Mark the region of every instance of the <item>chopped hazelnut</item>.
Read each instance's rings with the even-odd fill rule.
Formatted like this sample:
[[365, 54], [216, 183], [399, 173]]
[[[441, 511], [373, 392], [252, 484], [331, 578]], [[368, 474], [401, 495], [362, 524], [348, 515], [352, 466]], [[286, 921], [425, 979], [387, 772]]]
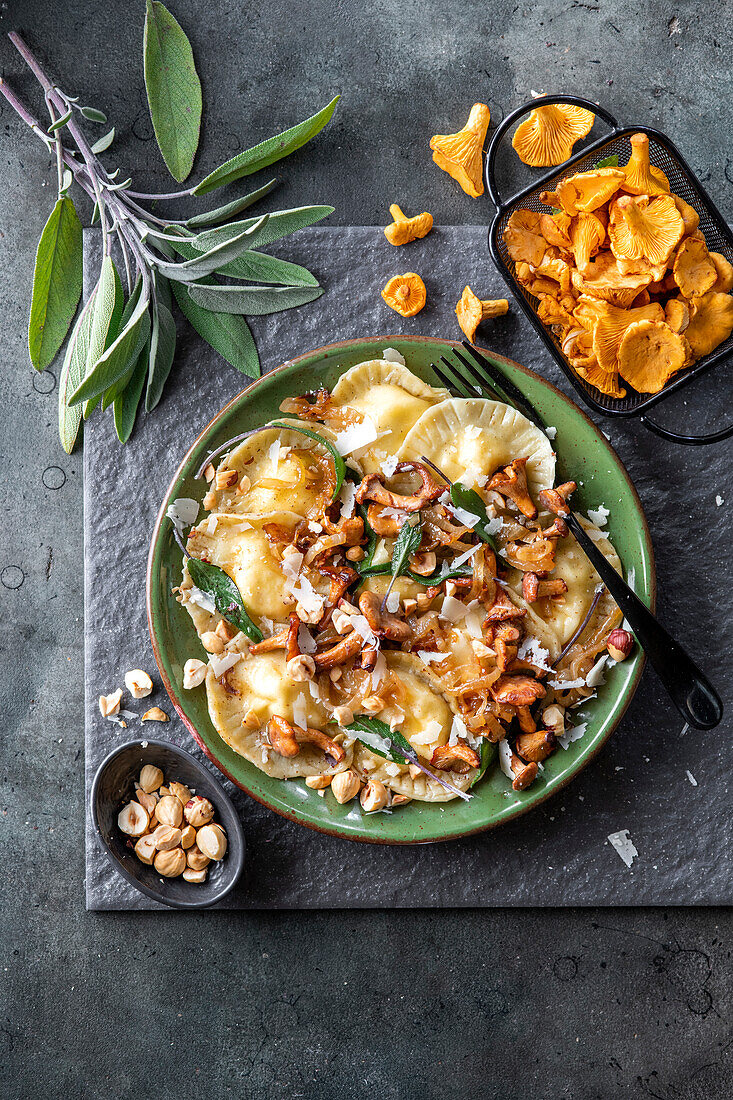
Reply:
[[164, 776], [161, 769], [151, 764], [147, 764], [142, 767], [138, 781], [141, 789], [146, 793], [150, 793], [157, 790], [163, 782]]
[[159, 799], [169, 796], [171, 793], [169, 787], [164, 785], [161, 785], [158, 791], [158, 795]]
[[182, 874], [186, 866], [186, 856], [180, 847], [169, 850], [158, 851], [154, 860], [154, 864], [155, 870], [164, 877], [176, 877]]
[[124, 680], [125, 686], [133, 698], [137, 699], [145, 697], [152, 693], [153, 687], [152, 679], [146, 672], [140, 669], [133, 669], [125, 674]]
[[363, 711], [368, 714], [375, 714], [384, 709], [385, 704], [383, 699], [379, 696], [367, 696], [362, 702]]
[[365, 552], [361, 546], [353, 546], [348, 549], [345, 555], [346, 559], [353, 562], [362, 560], [365, 556]]
[[331, 782], [331, 790], [335, 798], [340, 804], [344, 804], [353, 799], [359, 792], [361, 788], [361, 781], [357, 773], [352, 768], [334, 775]]
[[184, 809], [185, 820], [196, 828], [206, 825], [213, 819], [215, 811], [213, 806], [210, 800], [200, 795], [196, 795], [188, 801]]
[[354, 715], [352, 710], [348, 706], [342, 705], [334, 708], [332, 715], [339, 726], [344, 727], [351, 725], [354, 720]]
[[167, 722], [170, 720], [167, 714], [160, 708], [158, 706], [151, 708], [142, 715], [141, 721], [143, 722], [151, 720], [162, 722]]
[[195, 870], [189, 867], [186, 867], [183, 872], [182, 876], [185, 881], [200, 884], [206, 881], [207, 875], [207, 869]]
[[177, 781], [172, 781], [168, 784], [171, 795], [178, 799], [184, 807], [193, 795], [192, 794], [188, 787]]
[[204, 476], [207, 482], [213, 481], [216, 473], [215, 467], [210, 463], [204, 468]]
[[305, 781], [307, 786], [311, 789], [318, 790], [322, 790], [326, 788], [331, 784], [332, 778], [330, 775], [317, 775], [306, 777]]
[[217, 655], [222, 653], [225, 647], [225, 643], [221, 636], [214, 631], [204, 631], [201, 636], [201, 643], [206, 651]]
[[122, 696], [122, 689], [118, 689], [109, 695], [99, 697], [99, 708], [102, 716], [106, 718], [118, 714], [120, 708], [120, 704]]
[[214, 489], [210, 489], [205, 495], [202, 502], [205, 510], [210, 511], [215, 507], [218, 499], [216, 491]]
[[194, 827], [190, 825], [185, 825], [181, 831], [181, 846], [185, 851], [195, 844], [196, 836], [196, 831]]
[[408, 771], [410, 776], [413, 780], [419, 777], [422, 773], [420, 768], [415, 765], [411, 764], [408, 767]]
[[154, 814], [158, 799], [154, 793], [150, 793], [143, 791], [139, 786], [136, 790], [136, 799], [143, 807], [151, 818]]
[[329, 670], [329, 677], [332, 682], [336, 682], [343, 676], [343, 671], [341, 667], [337, 666]]
[[210, 861], [209, 857], [203, 854], [197, 845], [193, 845], [185, 853], [187, 863], [190, 868], [194, 870], [202, 870], [207, 867]]
[[316, 667], [315, 662], [312, 656], [304, 654], [298, 654], [287, 661], [286, 668], [286, 673], [289, 678], [296, 682], [305, 682], [312, 679], [315, 673]]
[[181, 840], [181, 830], [171, 825], [164, 824], [160, 824], [151, 835], [156, 847], [157, 851], [167, 851], [179, 847]]
[[353, 628], [351, 620], [351, 617], [340, 610], [336, 610], [332, 616], [332, 623], [335, 629], [340, 635], [344, 635], [350, 632]]
[[158, 802], [155, 809], [155, 815], [158, 822], [163, 825], [167, 825], [178, 827], [181, 823], [183, 815], [183, 805], [172, 793], [161, 798]]
[[413, 598], [406, 598], [403, 603], [404, 613], [406, 616], [410, 615], [416, 611], [417, 605], [417, 600]]
[[412, 801], [410, 797], [400, 794], [392, 794], [391, 803], [389, 804], [393, 807], [397, 806], [404, 805]]
[[225, 855], [227, 848], [227, 838], [222, 828], [216, 824], [207, 824], [198, 830], [196, 839], [197, 845], [202, 853], [210, 859], [217, 861], [221, 860]]
[[360, 802], [363, 809], [366, 813], [375, 812], [385, 807], [390, 799], [386, 788], [382, 782], [376, 779], [371, 779], [363, 789], [360, 794]]
[[250, 478], [243, 474], [240, 478], [238, 486], [237, 485], [238, 490], [241, 494], [245, 494], [250, 491], [251, 486], [251, 482]]
[[147, 865], [152, 865], [156, 851], [155, 843], [151, 834], [147, 834], [139, 838], [135, 845], [135, 853], [139, 860]]
[[185, 690], [190, 690], [201, 685], [206, 677], [207, 664], [197, 659], [188, 659], [184, 665], [184, 673], [183, 686]]
[[214, 481], [216, 489], [227, 489], [232, 487], [238, 482], [238, 474], [236, 470], [232, 469], [225, 469], [219, 468], [216, 472]]
[[117, 822], [121, 831], [130, 836], [137, 837], [141, 836], [147, 831], [149, 823], [149, 816], [147, 812], [139, 803], [131, 801], [119, 812]]
[[234, 638], [238, 632], [237, 629], [224, 619], [221, 619], [217, 625], [215, 633], [226, 643]]

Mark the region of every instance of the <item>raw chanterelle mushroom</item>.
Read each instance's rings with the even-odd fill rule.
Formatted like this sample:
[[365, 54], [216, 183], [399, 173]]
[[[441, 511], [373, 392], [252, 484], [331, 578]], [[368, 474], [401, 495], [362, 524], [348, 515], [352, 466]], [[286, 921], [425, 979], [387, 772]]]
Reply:
[[536, 268], [541, 263], [547, 249], [547, 245], [541, 231], [540, 214], [534, 211], [522, 209], [517, 209], [511, 214], [502, 234], [510, 257], [516, 263], [524, 262]]
[[398, 204], [392, 204], [389, 209], [394, 222], [385, 228], [384, 233], [389, 242], [396, 246], [404, 245], [427, 235], [433, 227], [433, 219], [431, 214], [424, 212], [411, 218], [405, 215]]
[[711, 290], [717, 279], [717, 270], [709, 255], [705, 241], [695, 237], [690, 237], [683, 240], [675, 255], [672, 271], [674, 280], [685, 298], [699, 297]]
[[490, 120], [489, 107], [482, 103], [475, 103], [472, 108], [467, 123], [458, 133], [446, 135], [436, 135], [431, 138], [430, 145], [435, 163], [457, 181], [465, 192], [472, 197], [479, 197], [484, 194], [482, 150]]
[[470, 286], [466, 286], [455, 310], [460, 327], [470, 341], [473, 342], [477, 327], [485, 320], [507, 314], [509, 307], [508, 299], [488, 300], [481, 300], [473, 293]]
[[424, 282], [416, 272], [408, 272], [403, 275], [395, 276], [387, 282], [381, 293], [388, 306], [406, 318], [415, 316], [425, 306], [427, 294]]
[[669, 193], [670, 189], [667, 178], [661, 170], [650, 165], [649, 154], [649, 140], [647, 134], [635, 134], [630, 137], [631, 153], [629, 161], [623, 168], [625, 179], [622, 189], [633, 194], [652, 196], [660, 194]]
[[642, 393], [658, 393], [672, 375], [687, 363], [689, 347], [685, 338], [673, 332], [665, 322], [639, 321], [629, 326], [619, 346], [618, 359], [618, 369], [622, 377]]
[[684, 233], [684, 222], [671, 195], [662, 194], [650, 199], [646, 196], [623, 195], [612, 202], [608, 230], [612, 250], [616, 256], [632, 259], [648, 259], [652, 264], [666, 263]]
[[575, 143], [586, 136], [592, 128], [595, 118], [593, 113], [583, 108], [568, 104], [550, 104], [537, 107], [516, 129], [511, 143], [523, 163], [533, 167], [543, 167], [561, 165], [571, 156]]
[[729, 294], [712, 291], [699, 298], [694, 299], [689, 305], [691, 318], [688, 326], [685, 330], [685, 336], [696, 359], [703, 357], [711, 352], [730, 336], [733, 329], [733, 297]]

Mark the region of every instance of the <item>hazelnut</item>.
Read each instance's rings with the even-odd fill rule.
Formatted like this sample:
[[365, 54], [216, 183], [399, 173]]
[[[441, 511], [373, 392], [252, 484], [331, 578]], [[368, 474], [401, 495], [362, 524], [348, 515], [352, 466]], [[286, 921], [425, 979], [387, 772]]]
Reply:
[[351, 621], [351, 617], [339, 609], [332, 614], [332, 623], [336, 631], [341, 635], [347, 634], [353, 629]]
[[150, 793], [157, 790], [163, 782], [164, 778], [162, 770], [156, 766], [149, 764], [145, 764], [141, 770], [138, 782], [141, 789], [146, 793]]
[[99, 708], [103, 717], [109, 717], [118, 714], [120, 708], [120, 704], [122, 696], [122, 689], [118, 689], [109, 695], [99, 697]]
[[196, 836], [196, 831], [194, 827], [190, 825], [186, 825], [181, 831], [181, 847], [185, 850], [189, 849], [195, 844]]
[[208, 511], [212, 510], [216, 506], [218, 498], [215, 489], [210, 489], [205, 495], [202, 502], [204, 509]]
[[339, 726], [344, 727], [351, 725], [354, 720], [354, 715], [352, 710], [348, 706], [342, 705], [334, 708], [332, 715]]
[[211, 821], [214, 815], [214, 808], [210, 800], [202, 796], [198, 795], [190, 799], [186, 804], [184, 811], [186, 821], [196, 828], [206, 825]]
[[143, 807], [151, 818], [154, 815], [158, 799], [154, 793], [149, 793], [142, 790], [142, 788], [136, 788], [136, 799]]
[[389, 800], [388, 791], [382, 782], [376, 779], [371, 779], [363, 789], [360, 794], [360, 802], [363, 809], [366, 813], [378, 811], [386, 806]]
[[250, 490], [251, 486], [251, 482], [250, 478], [245, 475], [242, 475], [239, 480], [239, 483], [237, 487], [240, 493], [245, 494]]
[[362, 702], [362, 710], [368, 714], [375, 714], [384, 709], [385, 704], [383, 699], [379, 695], [365, 697]]
[[328, 787], [331, 783], [332, 777], [329, 775], [315, 775], [306, 777], [305, 782], [310, 789], [318, 790], [322, 790]]
[[183, 851], [178, 847], [171, 850], [158, 851], [154, 860], [154, 866], [156, 871], [165, 877], [176, 877], [182, 874], [186, 866], [186, 857]]
[[171, 825], [161, 824], [154, 831], [151, 836], [158, 851], [166, 851], [171, 850], [179, 846], [181, 841], [181, 830]]
[[607, 649], [609, 654], [614, 661], [620, 662], [626, 659], [631, 653], [634, 643], [634, 639], [631, 633], [623, 629], [614, 629], [610, 634], [607, 640]]
[[365, 556], [365, 552], [361, 546], [353, 546], [347, 550], [345, 556], [348, 561], [361, 561]]
[[183, 817], [183, 806], [179, 799], [172, 794], [168, 794], [161, 798], [156, 805], [155, 815], [158, 822], [162, 825], [167, 825], [177, 827], [180, 825]]
[[419, 777], [422, 773], [421, 769], [417, 766], [413, 764], [409, 764], [408, 771], [410, 778], [415, 779]]
[[205, 650], [210, 653], [217, 655], [223, 652], [225, 644], [223, 639], [214, 631], [204, 631], [201, 636], [201, 642]]
[[162, 722], [167, 722], [170, 720], [167, 714], [160, 708], [156, 706], [150, 709], [143, 714], [141, 720], [143, 722], [150, 720]]
[[169, 787], [162, 784], [158, 791], [158, 795], [159, 799], [165, 797], [170, 796], [171, 793]]
[[552, 704], [546, 708], [542, 713], [542, 723], [545, 729], [550, 730], [556, 737], [564, 733], [565, 727], [565, 712], [564, 708], [556, 704]]
[[352, 768], [334, 775], [331, 782], [331, 790], [336, 800], [341, 804], [345, 804], [354, 798], [359, 792], [361, 788], [361, 781], [357, 773]]
[[137, 699], [148, 696], [152, 692], [153, 688], [152, 680], [146, 672], [140, 669], [134, 669], [126, 673], [124, 679], [125, 686], [133, 698]]
[[215, 633], [226, 643], [234, 638], [238, 632], [236, 628], [226, 621], [227, 620], [221, 619], [217, 625]]
[[225, 855], [227, 848], [227, 838], [222, 828], [216, 824], [207, 824], [198, 830], [196, 839], [198, 847], [202, 853], [210, 859], [217, 861], [221, 860]]
[[197, 845], [193, 845], [185, 853], [188, 866], [194, 870], [201, 870], [208, 866], [210, 860], [208, 856], [204, 855]]
[[414, 613], [417, 607], [417, 600], [413, 598], [406, 598], [403, 603], [404, 612], [405, 616], [412, 615], [410, 614]]
[[178, 800], [184, 807], [191, 798], [192, 794], [188, 787], [181, 783], [176, 781], [173, 781], [168, 784], [171, 795], [178, 799]]
[[135, 853], [140, 861], [147, 865], [152, 865], [156, 851], [155, 843], [151, 834], [148, 834], [138, 839], [135, 845]]
[[215, 485], [216, 489], [225, 489], [233, 487], [238, 482], [238, 474], [236, 470], [232, 469], [220, 469], [216, 470], [215, 479]]
[[201, 685], [206, 677], [207, 664], [197, 659], [188, 659], [184, 665], [184, 673], [183, 686], [185, 690], [190, 690]]
[[211, 482], [214, 478], [216, 473], [215, 467], [210, 463], [204, 468], [204, 476], [207, 482]]
[[130, 836], [139, 837], [143, 835], [147, 830], [149, 825], [149, 816], [147, 812], [139, 803], [131, 801], [118, 813], [118, 826], [122, 832]]
[[400, 794], [393, 794], [391, 801], [391, 806], [395, 807], [397, 806], [404, 805], [412, 801], [410, 797]]
[[314, 658], [309, 655], [301, 654], [292, 658], [287, 662], [286, 669], [286, 674], [292, 681], [303, 682], [310, 680], [315, 673], [316, 667]]
[[199, 884], [205, 882], [207, 877], [207, 869], [195, 870], [189, 867], [187, 867], [183, 872], [183, 877], [185, 881]]

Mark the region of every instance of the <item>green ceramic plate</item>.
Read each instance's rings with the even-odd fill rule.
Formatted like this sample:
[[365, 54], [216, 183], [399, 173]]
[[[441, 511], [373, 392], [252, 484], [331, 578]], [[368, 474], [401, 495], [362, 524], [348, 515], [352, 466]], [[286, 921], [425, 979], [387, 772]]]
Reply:
[[[634, 657], [612, 668], [597, 697], [581, 708], [588, 730], [565, 751], [559, 749], [546, 763], [544, 773], [526, 793], [515, 792], [497, 767], [479, 784], [470, 803], [457, 800], [441, 806], [414, 802], [391, 814], [363, 815], [357, 801], [341, 807], [328, 793], [322, 799], [301, 780], [279, 781], [268, 777], [238, 755], [220, 739], [209, 718], [204, 690], [182, 691], [183, 665], [190, 656], [204, 656], [189, 618], [170, 592], [180, 579], [181, 555], [164, 514], [170, 502], [181, 495], [201, 500], [207, 487], [192, 476], [208, 453], [235, 435], [277, 417], [282, 398], [324, 386], [331, 388], [342, 372], [361, 361], [380, 357], [384, 347], [394, 347], [403, 354], [410, 369], [430, 383], [437, 384], [428, 366], [453, 346], [451, 341], [422, 337], [390, 336], [337, 343], [305, 354], [260, 379], [234, 398], [202, 433], [185, 456], [161, 506], [150, 549], [147, 584], [149, 627], [158, 668], [173, 704], [196, 741], [220, 770], [251, 796], [278, 813], [302, 825], [353, 840], [382, 843], [416, 843], [451, 839], [494, 827], [532, 809], [568, 783], [594, 757], [616, 728], [640, 680], [644, 658], [637, 648]], [[581, 486], [573, 501], [580, 512], [603, 503], [611, 510], [607, 528], [628, 574], [633, 570], [636, 591], [648, 605], [654, 606], [655, 578], [652, 544], [641, 504], [626, 471], [604, 436], [574, 403], [546, 381], [510, 360], [504, 360], [509, 374], [557, 431], [558, 482], [572, 478]]]

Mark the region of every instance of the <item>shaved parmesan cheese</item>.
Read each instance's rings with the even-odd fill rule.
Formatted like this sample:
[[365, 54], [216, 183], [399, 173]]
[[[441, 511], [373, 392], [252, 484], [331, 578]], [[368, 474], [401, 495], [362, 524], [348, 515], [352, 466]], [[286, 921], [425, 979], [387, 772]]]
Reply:
[[423, 746], [429, 745], [435, 742], [439, 736], [442, 730], [441, 723], [431, 719], [420, 732], [411, 735], [411, 743]]
[[214, 602], [212, 598], [194, 585], [187, 593], [188, 598], [188, 602], [193, 603], [209, 613], [213, 614], [216, 610]]
[[601, 527], [605, 526], [607, 519], [610, 514], [610, 510], [601, 503], [597, 509], [588, 509], [587, 514], [590, 521], [598, 527]]
[[377, 428], [371, 419], [366, 415], [362, 421], [348, 426], [343, 430], [335, 434], [335, 445], [340, 454], [344, 456], [368, 446], [378, 438]]
[[483, 638], [481, 614], [474, 610], [470, 610], [465, 617], [465, 627], [467, 632], [472, 639], [479, 641]]
[[552, 666], [546, 661], [549, 656], [549, 651], [542, 646], [537, 638], [528, 635], [523, 641], [518, 651], [518, 658], [525, 659], [537, 667], [545, 671], [549, 672], [553, 671]]
[[694, 787], [698, 787], [698, 782], [689, 770], [686, 771], [686, 776], [689, 781]]
[[298, 645], [299, 649], [302, 654], [312, 654], [316, 652], [316, 642], [305, 625], [300, 624], [298, 632]]
[[207, 534], [211, 536], [215, 535], [219, 519], [219, 514], [211, 514], [206, 522], [202, 527], [205, 527]]
[[393, 348], [389, 347], [383, 350], [382, 357], [385, 361], [397, 363], [404, 366], [406, 362], [405, 359], [400, 352]]
[[557, 679], [553, 681], [548, 681], [548, 685], [559, 690], [568, 690], [586, 686], [586, 679], [581, 677], [574, 680], [565, 680]]
[[473, 528], [479, 521], [480, 517], [463, 508], [450, 504], [449, 509], [458, 521], [466, 526]]
[[315, 701], [320, 702], [322, 701], [320, 690], [317, 682], [313, 680], [308, 680], [307, 685], [311, 696]]
[[378, 640], [372, 630], [365, 616], [361, 614], [357, 614], [350, 617], [350, 624], [356, 632], [364, 641], [368, 645], [378, 645]]
[[198, 502], [190, 498], [181, 497], [173, 501], [168, 507], [166, 511], [166, 516], [170, 519], [178, 533], [182, 534], [185, 527], [190, 526], [195, 523], [199, 510], [199, 506]]
[[555, 440], [557, 433], [557, 428], [553, 426], [548, 426], [545, 430], [546, 436], [551, 440]]
[[638, 857], [638, 851], [630, 837], [628, 828], [608, 835], [608, 841], [623, 861], [627, 868], [631, 868], [634, 859]]
[[[292, 585], [298, 576], [304, 559], [304, 554], [298, 551], [282, 557], [281, 568], [286, 577], [287, 581]], [[290, 590], [286, 582], [286, 591]]]
[[476, 467], [468, 467], [461, 479], [460, 484], [468, 489], [472, 489], [478, 487], [483, 488], [489, 479], [487, 474], [484, 473]]
[[221, 656], [211, 654], [209, 658], [209, 664], [213, 671], [216, 678], [220, 679], [222, 675], [236, 664], [241, 658], [241, 654], [236, 652], [228, 652]]
[[438, 616], [447, 621], [456, 623], [464, 619], [468, 612], [467, 606], [453, 596], [447, 596], [444, 600]]
[[481, 546], [477, 544], [454, 560], [450, 565], [446, 562], [444, 563], [442, 572], [446, 573], [459, 568], [475, 555]]
[[300, 576], [296, 584], [292, 584], [290, 590], [292, 594], [306, 613], [310, 615], [318, 614], [322, 612], [325, 601], [325, 597], [316, 592], [308, 578], [304, 576]]
[[399, 459], [395, 456], [389, 456], [382, 461], [380, 468], [382, 472], [387, 478], [391, 478], [395, 474]]
[[488, 521], [485, 525], [485, 529], [488, 534], [492, 536], [498, 534], [504, 526], [504, 520], [499, 516], [495, 517], [489, 517]]
[[344, 518], [349, 517], [354, 513], [356, 486], [352, 481], [345, 480], [340, 493], [341, 506], [340, 511], [340, 516]]
[[399, 708], [395, 707], [395, 712], [390, 719], [389, 724], [390, 730], [393, 731], [399, 727], [404, 721], [405, 715]]
[[480, 749], [482, 738], [471, 733], [466, 726], [464, 721], [459, 715], [454, 715], [448, 743], [450, 747], [458, 743], [459, 738], [463, 740], [472, 748], [476, 750]]
[[385, 677], [387, 672], [387, 664], [383, 653], [379, 652], [375, 666], [371, 673], [370, 680], [370, 687], [373, 691], [381, 684]]
[[306, 699], [301, 692], [293, 702], [293, 721], [296, 726], [302, 729], [308, 729], [307, 708]]
[[587, 723], [580, 723], [574, 726], [566, 728], [564, 732], [557, 737], [557, 741], [564, 750], [567, 750], [570, 744], [582, 738], [586, 731], [587, 727]]
[[608, 540], [609, 537], [607, 532], [602, 531], [592, 527], [585, 532], [587, 533], [593, 542], [598, 542], [602, 540]]
[[608, 659], [608, 655], [602, 655], [590, 670], [586, 678], [586, 685], [590, 687], [596, 687], [605, 683], [605, 678], [603, 674], [605, 665]]
[[393, 589], [388, 595], [385, 606], [387, 611], [392, 614], [396, 613], [399, 609], [400, 601], [399, 593]]
[[501, 770], [506, 777], [512, 782], [514, 778], [514, 774], [511, 768], [511, 761], [512, 751], [507, 740], [504, 739], [498, 743], [498, 757]]
[[450, 657], [450, 653], [444, 653], [422, 650], [417, 652], [417, 657], [427, 665], [433, 662], [441, 662], [446, 660]]

